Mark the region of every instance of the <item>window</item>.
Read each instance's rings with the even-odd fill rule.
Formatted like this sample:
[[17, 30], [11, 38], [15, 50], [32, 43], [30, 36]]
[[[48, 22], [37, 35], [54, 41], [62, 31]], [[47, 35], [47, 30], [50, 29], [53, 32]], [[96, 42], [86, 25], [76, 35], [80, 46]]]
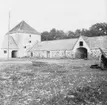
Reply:
[[4, 53], [7, 53], [6, 49], [5, 51], [4, 49]]
[[23, 47], [26, 48], [26, 46]]
[[83, 46], [83, 42], [81, 40], [79, 44], [81, 46]]
[[31, 41], [28, 42], [31, 43]]

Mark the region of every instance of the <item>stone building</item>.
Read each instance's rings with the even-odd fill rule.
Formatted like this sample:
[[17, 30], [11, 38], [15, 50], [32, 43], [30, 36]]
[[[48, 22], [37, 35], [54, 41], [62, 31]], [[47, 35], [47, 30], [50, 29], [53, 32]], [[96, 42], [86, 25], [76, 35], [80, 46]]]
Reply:
[[107, 52], [107, 36], [103, 36], [91, 37], [80, 36], [79, 38], [67, 39], [61, 40], [45, 41], [40, 42], [35, 44], [34, 46], [29, 49], [28, 53], [29, 57], [32, 53], [32, 57], [33, 56], [37, 58], [84, 58], [82, 59], [89, 58], [94, 58], [92, 57], [98, 58], [100, 56], [100, 52], [99, 48], [102, 48], [104, 52]]
[[34, 29], [30, 26], [24, 21], [22, 21], [12, 29], [4, 36], [4, 40], [2, 46], [0, 54], [2, 58], [7, 58], [9, 55], [9, 58], [23, 57], [27, 56], [27, 52], [30, 47], [33, 46], [36, 42], [40, 42], [41, 40], [41, 34]]

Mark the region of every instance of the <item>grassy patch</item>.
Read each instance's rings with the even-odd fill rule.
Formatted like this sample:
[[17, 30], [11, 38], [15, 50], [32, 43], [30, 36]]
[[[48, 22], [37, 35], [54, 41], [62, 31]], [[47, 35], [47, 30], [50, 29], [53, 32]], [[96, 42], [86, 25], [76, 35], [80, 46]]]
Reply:
[[80, 66], [76, 66], [71, 64], [63, 64], [57, 65], [59, 64], [41, 64], [39, 61], [38, 65], [34, 66], [30, 64], [13, 64], [3, 65], [0, 71], [0, 99], [1, 105], [106, 105], [107, 97], [107, 73], [106, 71], [94, 70], [90, 69], [87, 65], [83, 66], [79, 65]]

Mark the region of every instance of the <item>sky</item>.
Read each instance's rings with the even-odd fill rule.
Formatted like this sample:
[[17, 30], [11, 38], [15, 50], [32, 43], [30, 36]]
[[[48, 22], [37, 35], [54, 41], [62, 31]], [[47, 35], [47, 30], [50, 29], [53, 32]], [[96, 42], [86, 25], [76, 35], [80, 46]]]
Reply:
[[84, 28], [87, 29], [92, 25], [96, 23], [107, 22], [107, 0], [0, 0], [0, 48], [3, 41], [4, 36], [8, 31], [9, 12], [10, 10], [10, 29], [11, 29], [16, 25], [23, 20], [25, 21], [31, 26], [39, 32], [48, 31], [49, 31], [53, 28], [55, 28], [59, 30], [70, 31], [68, 30], [75, 31], [76, 29], [80, 29]]

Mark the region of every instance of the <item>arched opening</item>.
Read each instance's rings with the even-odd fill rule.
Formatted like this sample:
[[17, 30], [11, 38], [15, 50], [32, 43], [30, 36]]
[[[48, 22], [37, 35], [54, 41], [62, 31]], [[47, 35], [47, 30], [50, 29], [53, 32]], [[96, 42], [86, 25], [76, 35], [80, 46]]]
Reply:
[[11, 52], [11, 56], [12, 58], [16, 58], [17, 56], [17, 52], [18, 51], [14, 50]]
[[87, 49], [82, 47], [78, 48], [77, 47], [76, 54], [76, 58], [80, 59], [84, 59], [87, 58], [88, 54], [87, 53]]

